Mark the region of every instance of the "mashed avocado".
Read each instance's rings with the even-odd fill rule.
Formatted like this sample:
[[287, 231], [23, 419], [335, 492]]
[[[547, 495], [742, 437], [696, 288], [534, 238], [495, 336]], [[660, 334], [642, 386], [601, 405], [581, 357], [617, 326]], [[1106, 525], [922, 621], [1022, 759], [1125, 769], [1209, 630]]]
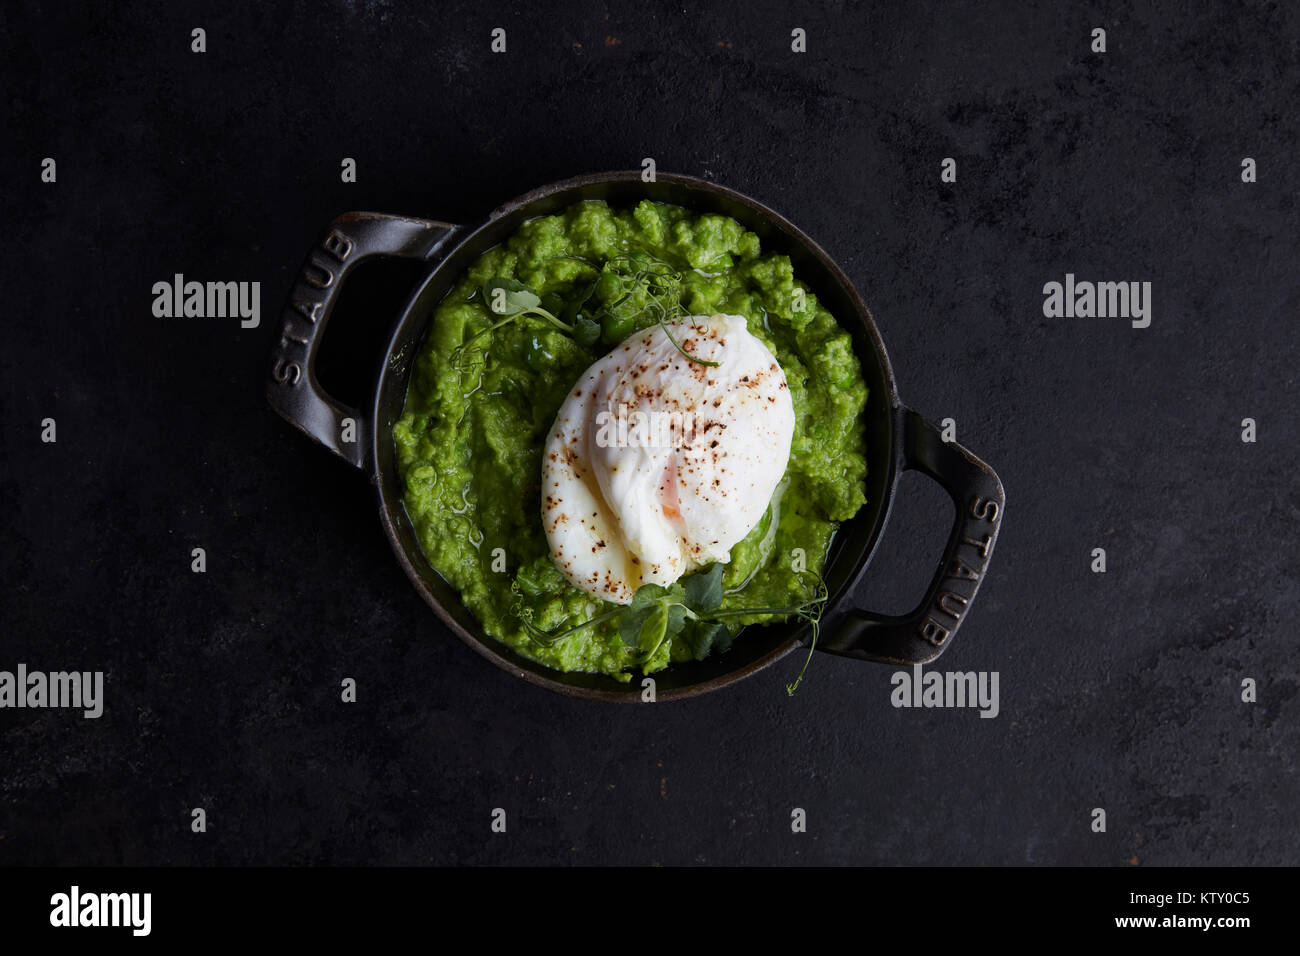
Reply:
[[[522, 610], [543, 630], [557, 632], [612, 608], [570, 585], [551, 561], [541, 519], [540, 481], [542, 445], [568, 390], [592, 362], [628, 334], [655, 322], [644, 302], [611, 300], [623, 290], [601, 278], [599, 265], [621, 256], [647, 255], [679, 271], [681, 306], [687, 314], [725, 313], [745, 316], [750, 331], [773, 352], [785, 372], [796, 416], [788, 471], [763, 520], [733, 550], [725, 572], [723, 608], [795, 606], [810, 598], [837, 523], [851, 518], [864, 502], [866, 466], [862, 417], [868, 394], [849, 336], [792, 273], [788, 257], [761, 253], [758, 237], [730, 218], [648, 201], [624, 210], [594, 200], [524, 223], [510, 239], [480, 256], [437, 308], [413, 366], [404, 413], [392, 429], [406, 508], [430, 565], [455, 588], [487, 633], [525, 656], [559, 670], [603, 673], [624, 681], [643, 666], [607, 625], [583, 630], [548, 646], [530, 639], [519, 618]], [[542, 318], [528, 314], [476, 339], [474, 334], [496, 323], [480, 288], [495, 277], [517, 280], [542, 296], [542, 305], [556, 316], [606, 304], [601, 338], [587, 347]], [[667, 641], [642, 669], [649, 673], [692, 653]], [[801, 549], [809, 574], [795, 573], [796, 549]]]

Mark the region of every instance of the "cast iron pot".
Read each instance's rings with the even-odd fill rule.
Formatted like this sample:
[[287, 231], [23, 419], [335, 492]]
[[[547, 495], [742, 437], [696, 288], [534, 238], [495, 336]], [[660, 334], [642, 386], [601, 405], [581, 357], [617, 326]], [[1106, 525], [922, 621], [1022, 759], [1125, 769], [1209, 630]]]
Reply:
[[[410, 368], [434, 308], [478, 255], [509, 237], [527, 219], [556, 212], [578, 201], [598, 199], [625, 206], [646, 198], [733, 217], [759, 236], [764, 250], [788, 254], [796, 272], [851, 335], [870, 391], [866, 413], [868, 468], [866, 505], [835, 534], [824, 575], [830, 595], [817, 646], [820, 651], [895, 665], [923, 664], [934, 660], [951, 644], [985, 574], [1004, 510], [1004, 488], [991, 468], [959, 445], [944, 442], [937, 427], [900, 403], [888, 356], [868, 308], [846, 275], [815, 242], [780, 215], [740, 193], [694, 177], [659, 173], [655, 182], [643, 182], [639, 170], [587, 175], [543, 187], [498, 207], [481, 224], [469, 226], [373, 213], [350, 213], [335, 219], [303, 265], [285, 310], [282, 333], [273, 346], [268, 395], [271, 406], [290, 423], [369, 476], [377, 491], [380, 517], [397, 558], [418, 591], [447, 626], [473, 649], [516, 677], [574, 697], [617, 702], [640, 702], [642, 689], [638, 680], [625, 685], [600, 675], [562, 673], [533, 663], [485, 634], [451, 587], [425, 561], [403, 505], [391, 431], [403, 408]], [[314, 372], [318, 349], [344, 278], [358, 263], [372, 256], [396, 256], [427, 261], [429, 269], [395, 322], [371, 404], [363, 410], [344, 406], [322, 391]], [[906, 469], [920, 470], [943, 486], [957, 506], [953, 529], [923, 602], [910, 614], [890, 617], [852, 606], [850, 594], [870, 562], [887, 521], [897, 480]], [[688, 697], [725, 687], [766, 667], [801, 645], [807, 626], [794, 623], [747, 628], [728, 651], [700, 662], [676, 663], [655, 675], [657, 700]]]

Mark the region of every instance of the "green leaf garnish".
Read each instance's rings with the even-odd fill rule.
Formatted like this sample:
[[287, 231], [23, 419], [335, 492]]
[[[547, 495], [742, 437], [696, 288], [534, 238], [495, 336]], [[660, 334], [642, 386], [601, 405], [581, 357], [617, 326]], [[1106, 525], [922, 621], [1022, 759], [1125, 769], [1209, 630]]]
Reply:
[[496, 277], [486, 282], [482, 289], [484, 298], [493, 313], [502, 316], [513, 315], [537, 307], [541, 301], [541, 297], [531, 289], [519, 281], [505, 277]]
[[517, 280], [506, 277], [495, 277], [484, 284], [480, 292], [492, 315], [502, 316], [499, 320], [475, 333], [452, 350], [449, 361], [451, 366], [457, 373], [463, 388], [465, 373], [486, 367], [487, 350], [477, 351], [478, 360], [472, 357], [474, 353], [468, 347], [481, 337], [517, 320], [519, 316], [531, 314], [542, 318], [560, 330], [572, 334], [576, 333], [574, 327], [557, 318], [553, 313], [541, 306], [541, 297], [533, 290]]
[[613, 346], [649, 319], [660, 326], [676, 351], [691, 362], [714, 368], [721, 364], [694, 356], [681, 345], [668, 323], [684, 314], [681, 302], [681, 272], [647, 252], [615, 256], [601, 264], [573, 254], [557, 256], [582, 263], [597, 275], [567, 302], [550, 292], [543, 306], [543, 297], [519, 280], [499, 275], [488, 280], [480, 290], [484, 302], [496, 321], [474, 333], [452, 351], [451, 364], [464, 383], [467, 373], [480, 372], [487, 365], [488, 349], [470, 350], [472, 343], [525, 315], [537, 316], [570, 336], [581, 348], [592, 349], [601, 341]]
[[704, 659], [713, 653], [721, 653], [729, 649], [733, 636], [729, 628], [721, 622], [701, 621], [694, 622], [682, 631], [681, 638], [687, 647], [691, 650], [693, 658], [698, 661]]
[[722, 581], [724, 566], [720, 563], [714, 563], [708, 570], [695, 573], [682, 579], [682, 584], [686, 603], [698, 613], [712, 611], [720, 605], [723, 597]]
[[579, 314], [574, 321], [574, 331], [573, 336], [576, 342], [585, 348], [589, 348], [599, 340], [601, 333], [601, 324], [587, 316]]
[[574, 634], [594, 627], [606, 621], [610, 621], [624, 613], [625, 609], [621, 606], [594, 616], [583, 622], [557, 632], [547, 632], [536, 626], [533, 620], [533, 609], [523, 604], [523, 595], [516, 581], [511, 586], [513, 597], [513, 611], [522, 624], [526, 635], [529, 639], [543, 647], [549, 647], [561, 640]]
[[615, 621], [622, 643], [643, 663], [653, 659], [664, 644], [680, 639], [696, 661], [715, 653], [722, 653], [730, 648], [734, 634], [725, 619], [767, 615], [794, 616], [811, 625], [812, 636], [807, 656], [796, 679], [785, 687], [792, 697], [802, 682], [816, 647], [820, 621], [828, 599], [828, 590], [824, 580], [817, 575], [814, 595], [800, 605], [733, 608], [721, 609], [723, 565], [715, 563], [706, 570], [694, 573], [667, 587], [645, 583], [635, 592], [631, 603], [594, 616], [587, 621], [554, 633], [542, 631], [533, 624], [531, 609], [522, 605], [522, 595], [516, 590], [515, 610], [528, 636], [547, 648], [562, 639], [608, 621]]
[[[493, 314], [505, 317], [505, 321], [526, 314], [533, 314], [545, 319], [561, 330], [569, 333], [573, 333], [573, 328], [558, 318], [549, 311], [541, 307], [541, 297], [530, 288], [516, 280], [504, 277], [496, 277], [486, 282], [482, 289], [484, 299]], [[499, 322], [491, 328], [498, 328], [503, 322]]]
[[672, 333], [667, 323], [685, 313], [681, 303], [681, 273], [665, 262], [647, 253], [637, 256], [620, 256], [606, 262], [606, 274], [619, 277], [624, 283], [625, 294], [614, 305], [619, 305], [632, 294], [638, 285], [644, 288], [648, 300], [645, 312], [651, 314], [676, 350], [691, 362], [710, 367], [718, 367], [720, 363], [705, 360], [692, 355], [683, 348]]
[[622, 636], [626, 644], [629, 636], [633, 638], [631, 646], [643, 652], [648, 656], [659, 647], [665, 638], [668, 626], [668, 605], [658, 601], [648, 609], [646, 614], [640, 617], [638, 623], [630, 635], [626, 631]]
[[659, 324], [667, 337], [676, 350], [690, 361], [704, 366], [713, 367], [718, 367], [721, 363], [701, 359], [688, 353], [677, 341], [661, 316], [659, 320]]
[[[619, 622], [620, 637], [626, 646], [646, 652], [648, 657], [667, 638], [674, 636], [667, 633], [670, 623], [668, 608], [682, 606], [684, 592], [681, 584], [676, 583], [667, 588], [654, 584], [645, 584], [638, 588], [631, 603], [624, 609]], [[681, 615], [678, 615], [677, 625], [679, 630]]]
[[786, 687], [788, 696], [793, 696], [802, 682], [816, 647], [817, 640], [819, 633], [819, 623], [828, 599], [828, 590], [824, 580], [819, 577], [817, 591], [812, 600], [804, 605], [799, 614], [811, 626], [811, 637], [808, 654], [795, 680]]

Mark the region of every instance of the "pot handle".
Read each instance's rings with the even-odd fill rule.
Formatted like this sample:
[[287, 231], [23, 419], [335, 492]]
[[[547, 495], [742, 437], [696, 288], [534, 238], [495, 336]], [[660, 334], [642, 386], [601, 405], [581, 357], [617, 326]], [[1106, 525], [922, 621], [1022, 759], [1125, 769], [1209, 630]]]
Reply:
[[1004, 488], [992, 468], [958, 444], [943, 441], [939, 427], [908, 408], [899, 410], [903, 438], [902, 470], [919, 470], [940, 484], [950, 495], [956, 507], [955, 522], [945, 550], [923, 602], [911, 613], [897, 617], [853, 608], [837, 632], [818, 646], [822, 650], [864, 660], [903, 665], [927, 664], [937, 658], [950, 645], [984, 577], [997, 538], [1005, 506]]
[[343, 405], [326, 394], [316, 378], [315, 366], [319, 345], [338, 298], [344, 277], [359, 263], [372, 256], [382, 255], [431, 260], [457, 227], [441, 222], [365, 212], [342, 214], [331, 223], [302, 266], [284, 311], [281, 334], [272, 347], [267, 399], [278, 414], [312, 438], [359, 469], [366, 465], [371, 425], [358, 410]]

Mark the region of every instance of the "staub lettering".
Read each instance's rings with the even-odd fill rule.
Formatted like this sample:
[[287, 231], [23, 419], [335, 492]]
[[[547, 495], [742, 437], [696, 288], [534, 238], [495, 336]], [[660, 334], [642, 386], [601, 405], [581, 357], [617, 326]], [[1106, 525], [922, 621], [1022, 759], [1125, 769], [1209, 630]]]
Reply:
[[959, 549], [947, 567], [945, 575], [931, 608], [918, 627], [919, 637], [936, 647], [942, 647], [960, 622], [969, 604], [970, 597], [948, 586], [960, 582], [979, 582], [986, 567], [996, 535], [996, 529], [1000, 516], [1000, 506], [996, 500], [973, 496], [968, 505], [968, 516], [975, 521], [986, 522], [990, 527], [990, 531], [977, 538], [967, 534], [962, 536]]
[[[337, 266], [343, 264], [354, 250], [353, 241], [337, 230], [332, 230], [313, 253], [301, 275], [301, 282], [295, 290], [285, 314], [279, 346], [286, 350], [292, 344], [307, 347], [310, 329], [320, 321], [325, 301], [316, 294], [328, 289], [338, 280]], [[272, 376], [277, 383], [293, 387], [304, 381], [302, 363], [281, 355], [272, 367]]]

